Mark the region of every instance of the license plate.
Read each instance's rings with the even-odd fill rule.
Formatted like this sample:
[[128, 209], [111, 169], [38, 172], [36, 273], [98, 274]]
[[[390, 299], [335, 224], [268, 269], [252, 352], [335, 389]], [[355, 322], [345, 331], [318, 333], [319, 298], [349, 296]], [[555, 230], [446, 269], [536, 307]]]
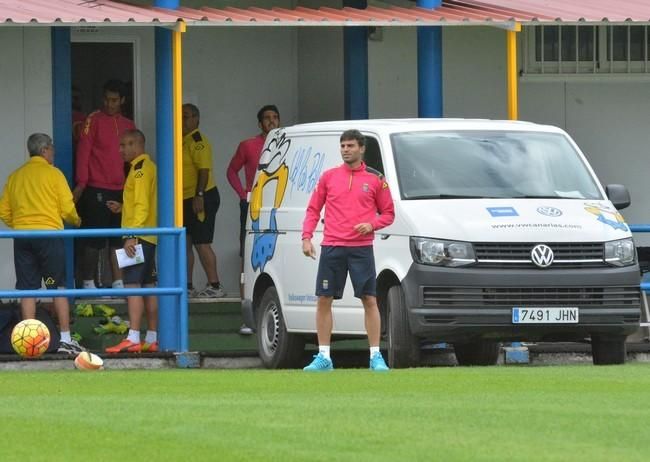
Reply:
[[579, 309], [575, 307], [515, 307], [512, 310], [512, 324], [533, 324], [538, 323], [542, 324], [567, 323], [579, 323]]

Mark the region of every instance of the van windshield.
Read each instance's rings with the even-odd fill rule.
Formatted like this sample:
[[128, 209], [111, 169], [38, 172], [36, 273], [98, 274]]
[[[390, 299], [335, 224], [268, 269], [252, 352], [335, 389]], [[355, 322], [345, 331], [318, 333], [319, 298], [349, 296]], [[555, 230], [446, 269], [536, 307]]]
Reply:
[[467, 131], [447, 132], [434, 131], [392, 134], [391, 138], [401, 196], [405, 199], [474, 198], [530, 198], [603, 199], [595, 182], [578, 154], [564, 135], [551, 133], [512, 131]]

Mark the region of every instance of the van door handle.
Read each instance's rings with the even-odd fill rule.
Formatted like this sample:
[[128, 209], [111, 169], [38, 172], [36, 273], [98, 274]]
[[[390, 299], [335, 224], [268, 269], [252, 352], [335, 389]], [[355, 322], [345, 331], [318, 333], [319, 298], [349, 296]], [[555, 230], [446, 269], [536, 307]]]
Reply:
[[391, 236], [388, 234], [382, 234], [380, 237], [381, 240], [386, 240]]

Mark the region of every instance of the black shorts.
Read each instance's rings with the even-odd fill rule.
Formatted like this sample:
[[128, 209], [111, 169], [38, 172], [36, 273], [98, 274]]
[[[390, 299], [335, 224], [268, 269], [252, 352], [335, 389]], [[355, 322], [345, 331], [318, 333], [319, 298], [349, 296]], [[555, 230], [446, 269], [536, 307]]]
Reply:
[[188, 236], [190, 236], [193, 244], [211, 244], [213, 240], [215, 225], [215, 218], [220, 205], [220, 195], [216, 187], [204, 192], [204, 207], [205, 217], [203, 221], [199, 221], [197, 216], [194, 212], [192, 206], [193, 198], [183, 200], [183, 222]]
[[372, 246], [351, 247], [337, 246], [322, 246], [316, 284], [316, 296], [330, 296], [338, 299], [342, 299], [348, 272], [352, 283], [355, 297], [360, 298], [365, 295], [376, 296], [376, 275], [373, 248]]
[[123, 280], [123, 284], [138, 284], [142, 285], [153, 284], [157, 282], [157, 275], [155, 259], [156, 259], [156, 245], [144, 240], [139, 239], [138, 242], [143, 248], [144, 262], [139, 264], [122, 268]]
[[40, 289], [42, 279], [48, 289], [54, 289], [65, 286], [65, 258], [64, 241], [60, 239], [14, 239], [14, 261], [16, 276], [16, 290], [33, 290]]
[[249, 203], [245, 200], [240, 200], [240, 257], [243, 257], [244, 253], [244, 248], [246, 229], [246, 225]]
[[[110, 200], [123, 203], [123, 192], [120, 190], [110, 190], [92, 187], [86, 187], [83, 192], [77, 204], [78, 213], [81, 219], [81, 228], [87, 229], [106, 228], [121, 228], [121, 214], [115, 214], [106, 206], [106, 202]], [[111, 247], [120, 247], [122, 242], [120, 237], [101, 237], [97, 238], [78, 238], [80, 245], [100, 249], [106, 246], [107, 241]]]

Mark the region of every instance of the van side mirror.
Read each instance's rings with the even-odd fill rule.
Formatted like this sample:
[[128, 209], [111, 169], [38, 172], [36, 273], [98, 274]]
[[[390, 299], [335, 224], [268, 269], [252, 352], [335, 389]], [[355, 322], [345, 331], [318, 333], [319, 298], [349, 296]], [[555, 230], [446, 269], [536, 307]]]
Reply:
[[616, 208], [616, 209], [621, 210], [627, 207], [631, 204], [631, 200], [629, 192], [625, 186], [620, 184], [610, 184], [605, 187], [607, 196], [612, 203]]

